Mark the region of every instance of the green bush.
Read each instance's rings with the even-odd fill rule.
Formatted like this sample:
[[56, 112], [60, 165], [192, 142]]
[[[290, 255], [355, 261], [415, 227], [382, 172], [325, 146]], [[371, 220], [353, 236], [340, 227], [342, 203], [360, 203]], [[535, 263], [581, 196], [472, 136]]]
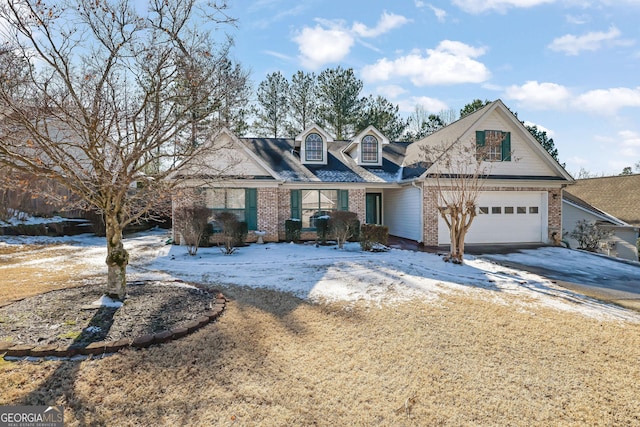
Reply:
[[317, 237], [318, 241], [322, 244], [326, 244], [329, 234], [329, 218], [324, 217], [320, 217], [315, 220]]
[[362, 224], [360, 230], [360, 243], [362, 250], [367, 251], [372, 251], [377, 244], [381, 244], [386, 246], [388, 242], [388, 227], [380, 225], [372, 224]]
[[289, 219], [285, 221], [285, 240], [289, 242], [295, 242], [297, 243], [300, 239], [301, 235], [302, 223], [299, 219]]
[[329, 229], [332, 236], [337, 240], [338, 246], [341, 250], [343, 247], [345, 242], [352, 238], [357, 232], [359, 224], [356, 212], [344, 211], [332, 211], [328, 223]]

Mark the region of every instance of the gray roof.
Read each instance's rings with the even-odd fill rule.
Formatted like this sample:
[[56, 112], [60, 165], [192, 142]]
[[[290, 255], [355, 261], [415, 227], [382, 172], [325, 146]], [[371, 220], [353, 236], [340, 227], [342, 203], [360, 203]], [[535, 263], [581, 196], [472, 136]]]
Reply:
[[425, 170], [417, 171], [412, 168], [406, 168], [407, 174], [401, 166], [408, 143], [404, 142], [393, 142], [383, 147], [381, 166], [360, 166], [348, 155], [343, 152], [349, 141], [337, 141], [329, 142], [327, 165], [306, 165], [301, 163], [298, 150], [295, 146], [293, 139], [277, 138], [241, 138], [242, 142], [257, 155], [275, 172], [284, 180], [290, 182], [329, 182], [362, 183], [368, 182], [377, 183], [391, 183], [403, 179], [417, 177]]

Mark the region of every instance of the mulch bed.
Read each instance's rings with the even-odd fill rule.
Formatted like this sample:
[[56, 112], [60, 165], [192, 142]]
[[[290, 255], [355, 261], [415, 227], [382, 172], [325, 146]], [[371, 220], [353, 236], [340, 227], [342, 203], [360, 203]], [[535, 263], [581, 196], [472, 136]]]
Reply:
[[105, 294], [106, 285], [90, 285], [53, 291], [21, 300], [0, 308], [0, 346], [14, 345], [51, 346], [75, 348], [84, 348], [93, 343], [104, 342], [131, 342], [137, 338], [162, 334], [171, 337], [167, 332], [188, 329], [213, 308], [217, 292], [191, 287], [182, 282], [170, 281], [142, 281], [131, 283], [128, 287], [128, 295], [122, 307], [116, 308], [91, 306], [91, 304]]

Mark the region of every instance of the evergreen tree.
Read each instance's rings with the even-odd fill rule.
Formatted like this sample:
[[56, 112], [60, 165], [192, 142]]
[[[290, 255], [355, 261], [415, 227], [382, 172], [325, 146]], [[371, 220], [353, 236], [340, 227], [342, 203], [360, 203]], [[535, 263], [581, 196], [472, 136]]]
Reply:
[[471, 114], [476, 111], [481, 109], [490, 103], [492, 102], [488, 100], [483, 101], [479, 99], [475, 99], [470, 103], [465, 105], [460, 111], [460, 118], [463, 118], [468, 115]]
[[258, 106], [257, 115], [257, 120], [254, 126], [260, 131], [265, 132], [270, 136], [275, 138], [283, 136], [286, 127], [288, 112], [288, 105], [287, 100], [289, 93], [289, 84], [286, 78], [278, 71], [270, 74], [260, 83], [257, 93]]
[[[536, 139], [542, 146], [555, 160], [559, 162], [558, 155], [558, 151], [555, 146], [553, 138], [548, 138], [546, 131], [541, 130], [535, 125], [524, 125], [527, 129]], [[561, 166], [565, 168], [565, 163], [562, 163]]]
[[316, 91], [317, 79], [315, 73], [305, 73], [302, 71], [298, 71], [292, 77], [289, 89], [289, 103], [291, 120], [289, 124], [289, 134], [296, 135], [308, 128], [311, 124], [315, 122], [317, 117], [317, 104]]
[[369, 97], [361, 99], [361, 110], [356, 124], [355, 131], [356, 134], [367, 128], [368, 126], [372, 125], [391, 140], [396, 140], [400, 138], [407, 126], [407, 121], [401, 118], [399, 114], [399, 107], [381, 96], [374, 97], [370, 94]]
[[344, 69], [339, 66], [337, 68], [324, 70], [318, 77], [318, 83], [316, 93], [319, 102], [318, 113], [318, 117], [321, 125], [326, 127], [335, 134], [336, 139], [340, 140], [347, 139], [353, 136], [360, 108], [361, 102], [359, 96], [363, 86], [363, 82], [356, 77], [352, 68]]

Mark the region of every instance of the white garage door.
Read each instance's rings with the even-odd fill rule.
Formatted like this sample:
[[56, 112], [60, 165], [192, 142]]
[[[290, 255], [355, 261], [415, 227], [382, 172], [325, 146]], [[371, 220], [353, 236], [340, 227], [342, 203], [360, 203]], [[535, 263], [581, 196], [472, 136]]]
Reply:
[[[543, 242], [547, 240], [547, 192], [485, 192], [480, 194], [478, 201], [478, 212], [465, 239], [465, 243], [526, 243]], [[443, 219], [439, 218], [438, 236], [439, 244], [450, 244], [449, 231]]]

